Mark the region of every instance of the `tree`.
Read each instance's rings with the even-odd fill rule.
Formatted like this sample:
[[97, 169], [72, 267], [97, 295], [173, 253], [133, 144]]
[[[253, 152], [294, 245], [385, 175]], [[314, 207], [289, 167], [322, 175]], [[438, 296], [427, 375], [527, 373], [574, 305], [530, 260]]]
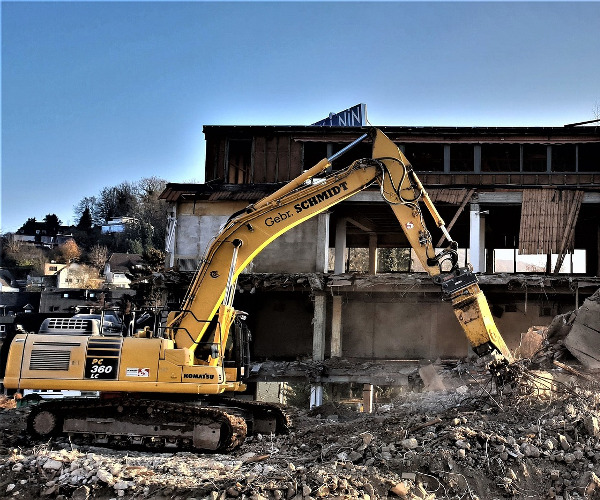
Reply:
[[108, 249], [106, 246], [102, 246], [97, 243], [90, 251], [88, 255], [88, 259], [93, 266], [100, 269], [104, 266], [108, 258]]
[[58, 247], [58, 254], [60, 259], [65, 263], [69, 264], [74, 261], [80, 258], [81, 254], [81, 251], [74, 239], [70, 239]]
[[92, 225], [101, 225], [103, 221], [102, 220], [98, 213], [98, 202], [96, 196], [91, 196], [89, 197], [85, 197], [81, 200], [74, 207], [74, 213], [77, 219], [81, 219], [83, 215], [86, 210], [88, 211], [91, 217], [92, 221]]
[[410, 271], [411, 258], [410, 253], [410, 249], [404, 248], [378, 248], [379, 256], [379, 270], [382, 272], [389, 272]]
[[129, 216], [135, 212], [137, 201], [135, 188], [131, 183], [124, 182], [117, 186], [103, 188], [100, 193], [97, 203], [98, 214], [102, 219], [105, 222], [114, 217]]
[[45, 228], [46, 230], [46, 234], [51, 235], [56, 235], [59, 231], [60, 226], [62, 222], [55, 214], [47, 214], [44, 219]]
[[84, 231], [92, 229], [93, 224], [93, 220], [91, 215], [91, 211], [89, 207], [86, 207], [83, 212], [81, 216], [77, 225], [77, 228]]
[[149, 248], [144, 254], [144, 259], [148, 265], [149, 269], [153, 272], [157, 272], [164, 269], [165, 259], [165, 253], [162, 251], [155, 248]]
[[145, 249], [151, 246], [155, 248], [163, 248], [165, 243], [167, 221], [166, 212], [166, 202], [158, 198], [166, 186], [166, 180], [155, 177], [141, 179], [137, 184], [138, 201], [135, 212], [132, 215], [139, 221], [147, 224], [152, 227], [152, 233], [148, 241], [142, 241]]
[[90, 266], [76, 264], [67, 270], [68, 278], [79, 288], [96, 288], [99, 274], [98, 270]]
[[33, 235], [35, 234], [37, 227], [37, 222], [35, 218], [35, 217], [31, 218], [28, 218], [26, 222], [21, 226], [17, 232], [20, 234]]
[[12, 264], [18, 268], [31, 269], [41, 274], [44, 272], [44, 266], [47, 261], [46, 253], [41, 249], [31, 245], [23, 243], [15, 239], [13, 235], [7, 235], [3, 240], [3, 265], [7, 265]]

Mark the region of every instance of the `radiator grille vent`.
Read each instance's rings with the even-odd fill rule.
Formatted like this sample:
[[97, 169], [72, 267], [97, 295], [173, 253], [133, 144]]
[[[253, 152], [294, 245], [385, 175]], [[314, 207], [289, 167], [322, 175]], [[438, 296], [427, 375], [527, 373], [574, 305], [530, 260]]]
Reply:
[[29, 369], [32, 370], [45, 370], [68, 371], [69, 369], [71, 352], [67, 350], [32, 350], [31, 355]]
[[89, 328], [89, 320], [85, 319], [63, 318], [50, 318], [48, 322], [48, 327], [52, 329], [63, 330], [85, 330]]
[[42, 323], [39, 330], [40, 334], [78, 335], [93, 335], [99, 333], [99, 321], [97, 320], [85, 318], [46, 318]]

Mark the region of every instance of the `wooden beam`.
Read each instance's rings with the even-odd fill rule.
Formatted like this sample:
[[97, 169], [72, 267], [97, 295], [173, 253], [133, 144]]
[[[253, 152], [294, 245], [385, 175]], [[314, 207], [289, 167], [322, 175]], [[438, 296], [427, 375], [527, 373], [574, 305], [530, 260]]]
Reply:
[[576, 223], [580, 209], [583, 196], [583, 192], [578, 190], [575, 193], [573, 201], [570, 208], [569, 214], [567, 218], [566, 225], [562, 238], [557, 261], [554, 270], [554, 274], [558, 274], [563, 262], [567, 249], [568, 251], [569, 244], [573, 237]]
[[[450, 231], [460, 215], [473, 195], [476, 189], [471, 189], [465, 196], [461, 204], [457, 210], [453, 218], [446, 228], [449, 232]], [[437, 243], [436, 247], [440, 247], [445, 239], [445, 235], [443, 235]]]
[[368, 233], [372, 233], [376, 232], [376, 228], [373, 226], [369, 220], [363, 217], [357, 217], [355, 214], [351, 217], [346, 217], [347, 222], [348, 222], [360, 229]]

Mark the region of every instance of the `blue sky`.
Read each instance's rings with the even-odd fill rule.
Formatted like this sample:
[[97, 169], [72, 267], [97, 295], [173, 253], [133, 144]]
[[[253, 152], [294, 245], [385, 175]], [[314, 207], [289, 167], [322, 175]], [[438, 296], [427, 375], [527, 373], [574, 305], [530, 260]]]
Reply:
[[593, 111], [600, 101], [600, 3], [441, 2], [265, 2], [2, 2], [2, 137], [1, 232], [15, 231], [31, 216], [41, 221], [47, 213], [56, 213], [64, 223], [76, 223], [72, 207], [84, 197], [98, 194], [101, 188], [156, 175], [171, 182], [203, 181], [204, 162], [203, 125], [306, 125], [358, 103], [365, 102], [372, 125], [459, 126], [557, 126], [594, 118]]

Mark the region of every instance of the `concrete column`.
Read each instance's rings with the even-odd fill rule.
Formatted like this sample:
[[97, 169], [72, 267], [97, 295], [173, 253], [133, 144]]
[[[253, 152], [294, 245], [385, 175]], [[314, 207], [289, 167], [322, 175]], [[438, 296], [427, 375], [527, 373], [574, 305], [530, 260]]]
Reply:
[[318, 361], [323, 361], [325, 356], [325, 345], [326, 297], [322, 293], [314, 296], [314, 312], [312, 324], [313, 324], [313, 360]]
[[315, 272], [320, 273], [327, 273], [329, 270], [329, 236], [330, 214], [329, 212], [322, 212], [317, 217], [316, 260], [316, 265]]
[[480, 210], [480, 205], [477, 203], [471, 203], [470, 210], [470, 262], [473, 267], [473, 272], [485, 272], [485, 219]]
[[481, 151], [481, 145], [475, 145], [474, 148], [474, 173], [481, 173], [481, 158], [482, 160]]
[[[325, 331], [326, 309], [326, 299], [325, 295], [315, 295], [314, 300], [313, 333], [313, 360], [318, 361], [323, 361], [325, 356]], [[322, 384], [312, 384], [311, 388], [310, 407], [318, 406], [322, 405], [323, 397], [323, 389]]]
[[311, 386], [310, 403], [310, 409], [320, 406], [323, 404], [323, 386], [320, 384]]
[[443, 148], [443, 165], [444, 173], [449, 173], [450, 171], [450, 145], [444, 145]]
[[331, 357], [342, 357], [342, 297], [338, 295], [333, 296], [332, 321], [331, 346]]
[[341, 274], [345, 272], [346, 262], [345, 263], [346, 247], [346, 218], [339, 218], [336, 224], [335, 245], [335, 259], [334, 270], [335, 274]]
[[378, 262], [377, 247], [377, 234], [371, 233], [369, 236], [369, 273], [373, 275], [377, 273]]
[[374, 391], [374, 386], [370, 384], [363, 384], [363, 413], [373, 413]]
[[167, 231], [165, 244], [166, 260], [165, 264], [167, 268], [173, 268], [175, 265], [176, 239], [177, 219], [177, 209], [176, 204], [172, 204], [172, 209], [167, 216], [168, 223], [167, 224]]

